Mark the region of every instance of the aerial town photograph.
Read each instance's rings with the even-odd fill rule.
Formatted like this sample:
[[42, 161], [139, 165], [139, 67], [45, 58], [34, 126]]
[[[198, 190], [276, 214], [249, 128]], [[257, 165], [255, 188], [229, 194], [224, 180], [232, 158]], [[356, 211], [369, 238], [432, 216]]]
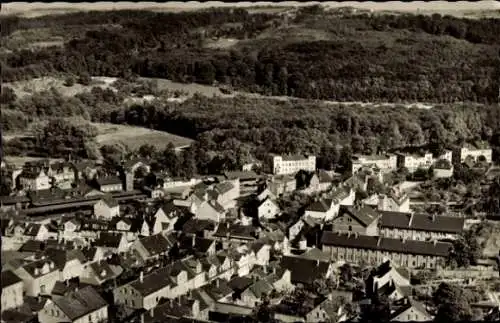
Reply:
[[1, 231], [1, 323], [261, 323], [500, 322], [500, 2], [239, 2], [187, 2], [3, 3], [1, 11], [1, 142], [0, 209]]

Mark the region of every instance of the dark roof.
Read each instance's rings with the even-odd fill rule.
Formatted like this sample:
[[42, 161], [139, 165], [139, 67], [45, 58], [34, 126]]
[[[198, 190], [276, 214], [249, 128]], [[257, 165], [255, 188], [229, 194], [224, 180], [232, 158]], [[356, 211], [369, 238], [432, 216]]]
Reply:
[[[33, 277], [37, 277], [48, 274], [49, 273], [58, 270], [58, 269], [54, 262], [50, 260], [44, 259], [39, 259], [41, 260], [34, 261], [26, 264], [21, 267]], [[49, 272], [48, 270], [48, 272], [44, 274], [40, 272], [39, 274], [36, 274], [36, 269], [40, 269], [44, 267], [45, 265], [49, 265]], [[50, 268], [52, 265], [54, 267]]]
[[395, 318], [410, 308], [414, 307], [413, 308], [422, 313], [426, 313], [429, 317], [430, 315], [423, 304], [417, 301], [416, 301], [409, 297], [410, 298], [406, 298], [406, 302], [402, 305], [397, 308], [392, 314], [391, 312], [391, 320]]
[[182, 231], [185, 233], [193, 233], [204, 232], [202, 231], [207, 230], [211, 231], [215, 229], [216, 225], [216, 223], [210, 220], [199, 219], [191, 218], [182, 226]]
[[330, 209], [333, 202], [332, 199], [321, 199], [317, 201], [316, 201], [309, 205], [306, 209], [306, 211], [321, 212], [326, 212]]
[[10, 286], [20, 282], [22, 282], [22, 280], [15, 274], [11, 271], [10, 270], [6, 270], [1, 272], [1, 285], [2, 289], [3, 289]]
[[99, 178], [98, 177], [97, 182], [99, 186], [108, 185], [118, 184], [122, 184], [122, 180], [119, 177], [115, 176], [109, 176], [107, 177]]
[[19, 251], [24, 252], [39, 252], [43, 250], [44, 248], [44, 242], [35, 240], [28, 240], [23, 244], [19, 250]]
[[333, 178], [324, 170], [319, 170], [317, 176], [318, 174], [318, 179], [320, 183], [329, 183], [333, 182]]
[[107, 195], [103, 197], [102, 196], [101, 201], [103, 201], [108, 207], [112, 208], [115, 207], [119, 205], [117, 200], [115, 199], [110, 195]]
[[224, 224], [220, 224], [217, 229], [213, 236], [218, 237], [225, 237], [229, 236], [230, 238], [234, 238], [246, 240], [252, 240], [256, 239], [255, 227], [251, 226], [247, 226], [239, 224], [232, 224], [228, 226]]
[[210, 283], [203, 286], [202, 289], [213, 298], [213, 299], [217, 301], [227, 296], [232, 294], [233, 290], [229, 285], [227, 281], [223, 279], [217, 278]]
[[[211, 246], [215, 243], [215, 240], [196, 236], [185, 236], [180, 239], [180, 248], [183, 249], [193, 249], [198, 252], [202, 253], [206, 253]], [[194, 247], [193, 244], [193, 238], [195, 239], [194, 243]]]
[[239, 276], [230, 280], [228, 283], [229, 288], [236, 292], [242, 292], [253, 284], [253, 279], [245, 276], [241, 277]]
[[326, 274], [330, 266], [329, 262], [322, 261], [293, 256], [283, 256], [280, 265], [282, 268], [290, 270], [291, 274], [291, 278], [292, 282], [296, 283], [311, 284], [317, 279], [325, 279]]
[[438, 256], [445, 257], [449, 254], [452, 244], [445, 242], [435, 242], [411, 240], [404, 241], [400, 239], [388, 238], [373, 236], [345, 234], [328, 231], [324, 231], [321, 240], [323, 245], [334, 246], [358, 249], [366, 249], [390, 252], [409, 254], [419, 255]]
[[172, 278], [172, 275], [179, 273], [175, 269], [175, 263], [159, 269], [147, 275], [144, 275], [142, 282], [138, 279], [130, 283], [130, 286], [139, 292], [142, 296], [146, 296], [151, 294], [167, 286], [176, 284]]
[[19, 176], [19, 177], [31, 179], [35, 179], [39, 177], [43, 170], [41, 169], [26, 169], [22, 171], [22, 172]]
[[24, 232], [24, 235], [29, 236], [36, 236], [39, 232], [42, 227], [42, 224], [36, 223], [27, 223], [27, 225]]
[[68, 316], [70, 320], [74, 321], [77, 319], [97, 310], [108, 306], [107, 302], [90, 286], [88, 286], [71, 293], [65, 297], [57, 297], [53, 299], [53, 301], [57, 307], [58, 307]]
[[53, 248], [49, 248], [44, 252], [49, 259], [53, 260], [56, 265], [59, 269], [63, 269], [67, 262], [75, 259], [79, 260], [80, 264], [86, 263], [86, 258], [84, 254], [78, 249], [63, 250]]
[[413, 213], [387, 212], [382, 212], [381, 222], [381, 226], [386, 228], [407, 229], [413, 230], [434, 232], [453, 233], [459, 233], [463, 231], [465, 223], [465, 218], [461, 217], [438, 215], [432, 215], [420, 213]]
[[95, 242], [95, 246], [113, 248], [118, 248], [120, 243], [123, 236], [121, 233], [101, 232], [98, 238]]
[[107, 262], [103, 261], [98, 261], [90, 263], [90, 267], [97, 276], [100, 281], [105, 281], [110, 279], [114, 277], [115, 276], [115, 272], [114, 271]]
[[172, 317], [178, 318], [188, 316], [193, 316], [192, 309], [193, 304], [196, 300], [183, 296], [182, 296], [174, 300], [169, 299], [169, 300], [166, 299], [154, 308], [154, 311], [150, 311], [144, 314], [144, 322], [168, 322], [167, 320]]
[[378, 218], [378, 214], [373, 208], [366, 206], [359, 208], [354, 207], [350, 206], [341, 206], [339, 212], [339, 216], [346, 214], [352, 217], [365, 227], [369, 226], [370, 224]]
[[173, 245], [173, 243], [160, 233], [158, 234], [157, 234], [146, 237], [141, 238], [139, 241], [149, 253], [152, 256], [158, 255], [162, 253], [168, 252]]

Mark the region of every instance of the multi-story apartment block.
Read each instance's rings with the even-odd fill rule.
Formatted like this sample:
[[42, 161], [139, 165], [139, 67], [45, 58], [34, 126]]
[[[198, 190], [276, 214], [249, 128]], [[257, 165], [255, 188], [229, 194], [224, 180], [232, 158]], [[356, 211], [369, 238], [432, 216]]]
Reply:
[[296, 155], [287, 155], [283, 156], [273, 156], [273, 173], [276, 175], [280, 175], [293, 174], [298, 172], [301, 170], [313, 172], [316, 170], [316, 156]]
[[390, 172], [396, 170], [398, 166], [397, 163], [397, 156], [392, 154], [387, 154], [383, 155], [375, 155], [371, 156], [363, 155], [357, 155], [353, 156], [352, 161], [352, 172], [353, 174], [357, 173], [359, 169], [360, 169], [364, 166], [376, 166], [381, 172], [385, 173]]
[[399, 153], [397, 154], [398, 158], [398, 166], [399, 168], [403, 167], [407, 168], [411, 172], [413, 172], [420, 168], [421, 169], [428, 169], [436, 162], [440, 160], [446, 160], [452, 163], [452, 151], [447, 150], [440, 156], [434, 158], [432, 153], [429, 152], [421, 154], [411, 154]]
[[386, 237], [398, 239], [407, 239], [420, 241], [446, 239], [454, 239], [464, 230], [465, 222], [465, 218], [453, 216], [434, 215], [419, 213], [413, 213], [391, 212], [382, 211], [380, 221], [380, 234]]
[[372, 264], [379, 263], [389, 260], [396, 265], [411, 268], [435, 268], [443, 263], [451, 250], [453, 244], [445, 242], [409, 240], [353, 234], [338, 233], [325, 231], [322, 236], [321, 240], [324, 251], [330, 254], [331, 258], [357, 264], [366, 263]]

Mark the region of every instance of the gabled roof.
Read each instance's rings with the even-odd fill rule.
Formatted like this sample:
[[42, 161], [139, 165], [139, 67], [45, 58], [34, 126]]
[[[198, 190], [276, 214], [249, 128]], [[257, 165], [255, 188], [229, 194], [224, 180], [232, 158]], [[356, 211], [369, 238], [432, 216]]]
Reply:
[[109, 306], [105, 301], [92, 287], [88, 286], [71, 293], [65, 297], [57, 297], [53, 299], [53, 301], [57, 307], [73, 321], [97, 310]]
[[340, 217], [346, 214], [350, 216], [359, 222], [362, 226], [366, 227], [370, 225], [374, 221], [378, 218], [377, 212], [370, 207], [364, 206], [360, 208], [356, 208], [351, 206], [341, 206], [339, 212], [339, 217]]
[[21, 252], [39, 252], [43, 250], [44, 246], [44, 242], [30, 239], [23, 244], [19, 250]]
[[1, 272], [1, 285], [2, 289], [6, 288], [22, 281], [18, 276], [11, 271], [10, 270], [6, 270]]
[[317, 175], [320, 183], [329, 183], [333, 182], [333, 178], [324, 170], [319, 170]]
[[184, 296], [182, 296], [174, 300], [168, 299], [164, 299], [160, 304], [155, 307], [153, 311], [146, 312], [144, 315], [144, 323], [163, 322], [170, 322], [171, 317], [176, 318], [189, 317], [194, 316], [193, 309], [194, 299]]
[[95, 246], [102, 247], [114, 248], [118, 248], [124, 236], [120, 233], [102, 232], [101, 232], [98, 238], [97, 238], [95, 242]]
[[142, 245], [148, 252], [152, 256], [158, 255], [162, 253], [168, 252], [173, 245], [173, 242], [168, 240], [165, 236], [160, 233], [150, 236], [141, 238], [139, 241]]
[[252, 226], [246, 226], [239, 224], [231, 224], [228, 226], [224, 224], [220, 224], [217, 229], [213, 236], [218, 237], [225, 237], [229, 236], [231, 238], [235, 238], [247, 240], [252, 240], [256, 239], [255, 228]]
[[210, 220], [206, 219], [199, 219], [191, 218], [183, 225], [182, 230], [185, 233], [193, 233], [204, 232], [202, 231], [207, 230], [211, 231], [216, 229], [216, 223]]
[[406, 298], [406, 303], [402, 305], [398, 308], [392, 313], [391, 314], [391, 320], [395, 319], [395, 318], [409, 309], [412, 308], [417, 311], [425, 315], [429, 318], [431, 318], [431, 316], [428, 312], [423, 304], [417, 301], [416, 301], [410, 297]]
[[454, 233], [459, 233], [464, 230], [465, 222], [465, 218], [456, 216], [434, 215], [419, 213], [413, 213], [393, 212], [381, 211], [382, 215], [380, 221], [382, 227], [398, 229], [405, 229], [431, 232]]
[[[105, 281], [114, 278], [117, 274], [116, 269], [113, 268], [110, 264], [105, 261], [97, 261], [90, 264], [91, 269], [99, 280], [100, 281]], [[114, 268], [119, 268], [118, 273], [121, 273], [122, 271], [120, 267], [116, 267]]]
[[333, 200], [331, 199], [321, 199], [317, 201], [316, 201], [309, 205], [306, 209], [306, 211], [317, 212], [327, 212], [330, 210]]
[[[34, 261], [23, 265], [22, 268], [29, 274], [33, 277], [35, 278], [52, 272], [58, 270], [58, 269], [54, 262], [50, 260], [44, 259], [39, 259], [41, 260]], [[43, 273], [39, 272], [37, 275], [36, 271], [37, 269], [41, 269], [46, 265], [48, 265], [49, 270], [47, 273]]]
[[82, 264], [86, 263], [86, 258], [84, 254], [80, 250], [76, 249], [64, 250], [49, 248], [44, 253], [49, 259], [53, 260], [55, 264], [59, 269], [63, 269], [68, 262], [76, 259]]
[[209, 249], [215, 242], [215, 240], [206, 238], [198, 237], [199, 236], [194, 237], [194, 247], [193, 244], [193, 237], [191, 236], [185, 236], [180, 239], [180, 248], [183, 249], [193, 249], [198, 252], [202, 253], [206, 253]]
[[26, 226], [24, 233], [24, 235], [29, 236], [37, 236], [41, 229], [43, 225], [44, 224], [34, 223], [27, 223]]
[[109, 177], [104, 177], [96, 179], [99, 186], [107, 185], [122, 184], [122, 180], [119, 177], [115, 176], [107, 176]]
[[275, 287], [271, 284], [265, 279], [259, 279], [250, 286], [247, 290], [249, 290], [255, 297], [259, 299], [271, 292], [274, 288]]
[[330, 267], [330, 263], [324, 261], [316, 260], [293, 256], [283, 256], [281, 260], [280, 267], [290, 270], [291, 274], [291, 278], [292, 282], [296, 283], [311, 284], [317, 279], [324, 279]]
[[223, 279], [217, 278], [211, 282], [210, 283], [203, 286], [202, 289], [208, 294], [215, 300], [217, 301], [232, 294], [233, 293], [233, 289], [229, 286], [228, 281], [227, 281]]
[[102, 201], [110, 208], [111, 208], [115, 207], [119, 205], [117, 200], [115, 199], [110, 195], [106, 195], [102, 197], [97, 203], [100, 201]]
[[361, 235], [353, 235], [324, 231], [321, 240], [323, 245], [342, 247], [360, 249], [366, 249], [408, 254], [421, 255], [447, 257], [453, 244], [445, 242], [437, 242], [410, 240], [404, 241], [400, 239]]

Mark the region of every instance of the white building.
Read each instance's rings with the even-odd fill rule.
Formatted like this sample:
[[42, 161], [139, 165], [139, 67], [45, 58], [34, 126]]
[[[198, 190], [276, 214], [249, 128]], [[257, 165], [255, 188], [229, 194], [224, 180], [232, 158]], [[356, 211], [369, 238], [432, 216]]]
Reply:
[[13, 308], [17, 308], [23, 304], [23, 281], [16, 275], [10, 270], [6, 270], [1, 272], [1, 284], [2, 288], [1, 293], [1, 309], [2, 311]]
[[39, 313], [38, 318], [40, 323], [79, 322], [108, 322], [108, 304], [92, 287], [88, 286], [63, 297], [55, 297], [45, 303], [44, 307]]
[[492, 161], [492, 149], [488, 148], [482, 149], [478, 149], [463, 147], [460, 151], [460, 162], [463, 163], [469, 156], [473, 158], [474, 161], [479, 161], [480, 157], [484, 157], [485, 161], [489, 163], [493, 162]]
[[22, 188], [26, 190], [36, 191], [41, 190], [45, 190], [50, 189], [51, 185], [49, 176], [41, 169], [37, 170], [25, 170], [18, 176], [19, 182]]
[[280, 175], [293, 174], [303, 170], [312, 172], [316, 170], [316, 156], [303, 156], [301, 155], [297, 156], [293, 156], [288, 155], [284, 156], [273, 156], [273, 173], [276, 175]]
[[360, 169], [364, 166], [375, 166], [385, 173], [390, 172], [397, 170], [397, 156], [392, 154], [385, 155], [375, 155], [371, 156], [363, 155], [357, 155], [353, 156], [352, 161], [352, 174], [357, 173], [359, 169]]
[[421, 154], [398, 154], [398, 167], [403, 167], [407, 168], [411, 172], [413, 172], [420, 168], [423, 169], [428, 169], [434, 164], [438, 161], [442, 160], [446, 160], [452, 163], [452, 151], [446, 150], [440, 157], [434, 158], [432, 153], [429, 152]]

